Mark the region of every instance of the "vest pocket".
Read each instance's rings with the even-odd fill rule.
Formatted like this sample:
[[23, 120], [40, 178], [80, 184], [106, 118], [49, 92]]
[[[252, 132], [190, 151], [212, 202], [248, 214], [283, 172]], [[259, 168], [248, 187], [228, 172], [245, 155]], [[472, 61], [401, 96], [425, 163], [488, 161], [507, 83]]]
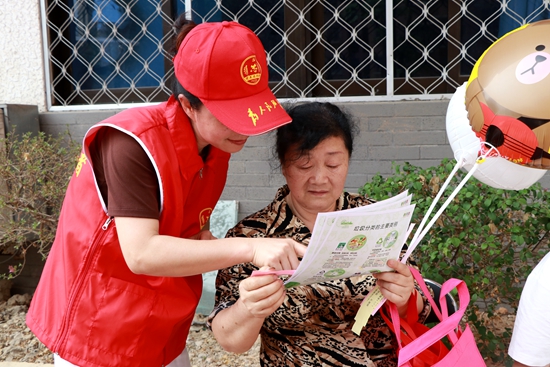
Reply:
[[[120, 279], [110, 278], [104, 287], [97, 307], [91, 318], [92, 321], [87, 336], [87, 345], [92, 348], [108, 354], [116, 355], [115, 360], [121, 357], [128, 357], [133, 358], [144, 352], [141, 340], [145, 336], [144, 331], [157, 301], [157, 293], [152, 290]], [[156, 354], [161, 352], [162, 346], [157, 350], [148, 349], [147, 353]], [[101, 283], [97, 277], [91, 276], [98, 281], [97, 287], [101, 288]]]

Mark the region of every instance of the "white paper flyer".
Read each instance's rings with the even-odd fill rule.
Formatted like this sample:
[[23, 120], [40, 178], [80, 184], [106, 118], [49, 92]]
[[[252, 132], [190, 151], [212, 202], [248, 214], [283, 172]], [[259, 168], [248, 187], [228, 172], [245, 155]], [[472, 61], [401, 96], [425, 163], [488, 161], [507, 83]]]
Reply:
[[411, 204], [411, 196], [405, 192], [392, 198], [373, 204], [346, 210], [319, 214], [312, 235], [307, 251], [299, 266], [285, 282], [287, 288], [383, 271], [393, 271], [385, 264], [390, 258], [398, 259], [409, 232], [409, 228], [414, 208]]

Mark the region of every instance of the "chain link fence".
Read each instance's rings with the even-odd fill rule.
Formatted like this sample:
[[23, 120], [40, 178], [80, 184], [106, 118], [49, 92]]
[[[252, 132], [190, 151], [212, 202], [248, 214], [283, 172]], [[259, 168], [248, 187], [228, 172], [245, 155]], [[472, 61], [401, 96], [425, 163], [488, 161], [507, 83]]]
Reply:
[[294, 0], [41, 0], [42, 15], [46, 49], [48, 108], [157, 102], [166, 100], [171, 93], [173, 20], [186, 10], [195, 22], [233, 20], [248, 26], [260, 37], [267, 51], [271, 87], [279, 98], [302, 99], [306, 98], [348, 100], [435, 98], [451, 93], [467, 79], [475, 62], [485, 49], [506, 32], [526, 23], [549, 18], [550, 0]]

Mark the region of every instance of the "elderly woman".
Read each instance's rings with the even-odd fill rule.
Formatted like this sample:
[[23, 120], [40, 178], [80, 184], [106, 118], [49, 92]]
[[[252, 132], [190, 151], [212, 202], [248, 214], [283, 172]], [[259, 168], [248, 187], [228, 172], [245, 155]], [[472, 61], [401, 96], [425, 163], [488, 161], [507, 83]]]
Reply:
[[[263, 366], [396, 366], [397, 358], [393, 335], [379, 314], [372, 317], [358, 336], [351, 329], [360, 304], [377, 283], [380, 287], [384, 296], [397, 305], [401, 315], [405, 316], [410, 296], [417, 292], [409, 267], [396, 260], [389, 260], [388, 265], [396, 271], [324, 282], [285, 290], [282, 280], [273, 275], [249, 277], [257, 267], [250, 263], [238, 265], [221, 270], [218, 274], [215, 307], [209, 318], [209, 324], [218, 342], [228, 351], [239, 353], [247, 351], [261, 334], [261, 350], [260, 361]], [[318, 213], [347, 209], [372, 203], [368, 198], [343, 191], [353, 146], [353, 138], [356, 127], [352, 117], [333, 104], [313, 102], [294, 106], [287, 111], [294, 122], [277, 129], [276, 150], [287, 185], [279, 189], [273, 202], [263, 209], [247, 217], [228, 232], [227, 237], [262, 238], [289, 238], [307, 245]], [[430, 309], [423, 297], [416, 297], [416, 307], [422, 321]]]

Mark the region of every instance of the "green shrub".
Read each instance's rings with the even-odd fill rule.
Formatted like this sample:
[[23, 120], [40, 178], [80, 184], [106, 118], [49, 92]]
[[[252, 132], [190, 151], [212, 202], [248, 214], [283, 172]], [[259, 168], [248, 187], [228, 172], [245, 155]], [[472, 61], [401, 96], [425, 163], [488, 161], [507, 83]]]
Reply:
[[68, 134], [54, 138], [42, 132], [36, 135], [26, 134], [19, 136], [9, 136], [0, 140], [0, 253], [14, 256], [7, 272], [0, 275], [4, 278], [12, 278], [18, 275], [24, 267], [26, 251], [31, 247], [35, 247], [45, 260], [53, 242], [62, 203], [68, 183], [79, 156], [80, 146], [73, 141]]
[[[495, 311], [504, 306], [515, 314], [524, 281], [534, 266], [549, 251], [550, 207], [550, 193], [538, 183], [527, 189], [517, 191], [497, 189], [481, 183], [472, 177], [459, 192], [418, 246], [413, 255], [421, 268], [423, 276], [442, 282], [452, 277], [464, 280], [467, 284], [472, 298], [467, 314], [467, 319], [477, 332], [480, 351], [495, 362], [506, 360], [510, 363], [506, 353], [511, 334], [510, 327], [501, 336], [495, 332], [494, 323], [499, 319]], [[418, 226], [440, 188], [456, 163], [445, 158], [439, 166], [424, 169], [409, 164], [394, 166], [395, 174], [387, 178], [377, 175], [360, 189], [361, 193], [379, 200], [390, 197], [406, 189], [413, 194], [413, 201], [416, 205], [413, 221]], [[466, 174], [460, 169], [435, 208], [434, 213]]]

